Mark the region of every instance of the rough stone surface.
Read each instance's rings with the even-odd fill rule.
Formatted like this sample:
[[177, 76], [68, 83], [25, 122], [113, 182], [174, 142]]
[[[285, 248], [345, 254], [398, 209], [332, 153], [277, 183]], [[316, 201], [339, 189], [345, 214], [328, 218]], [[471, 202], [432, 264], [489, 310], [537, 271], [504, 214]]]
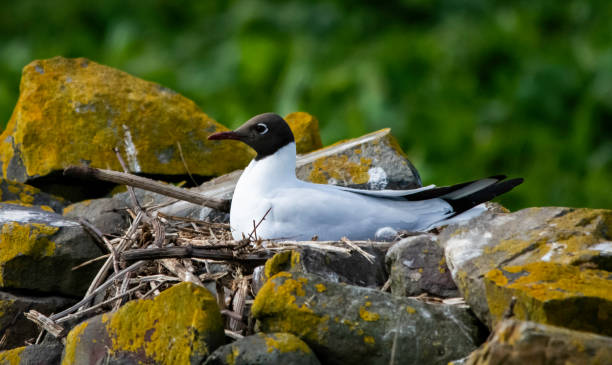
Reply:
[[76, 221], [57, 214], [39, 209], [10, 205], [1, 205], [0, 210], [0, 287], [22, 289], [73, 296], [82, 295], [99, 268], [99, 264], [92, 264], [73, 271], [72, 268], [86, 261], [103, 254], [90, 237]]
[[463, 225], [450, 226], [441, 233], [440, 242], [445, 248], [446, 259], [454, 279], [466, 300], [477, 315], [491, 326], [498, 320], [507, 307], [512, 296], [518, 296], [515, 313], [518, 318], [608, 334], [612, 325], [612, 289], [610, 277], [612, 268], [612, 211], [606, 210], [562, 208], [531, 208], [512, 213], [487, 213]]
[[236, 142], [207, 141], [209, 134], [227, 129], [202, 112], [195, 103], [175, 92], [159, 85], [136, 78], [126, 73], [82, 58], [70, 59], [56, 57], [51, 59], [35, 61], [24, 67], [20, 87], [20, 97], [6, 129], [0, 138], [0, 160], [3, 176], [14, 181], [25, 182], [59, 172], [68, 165], [86, 163], [94, 167], [122, 170], [112, 149], [118, 145], [131, 171], [144, 174], [185, 175], [185, 169], [177, 144], [181, 144], [183, 158], [193, 175], [216, 176], [244, 167], [254, 155], [246, 145]]
[[288, 364], [297, 365], [316, 365], [320, 363], [308, 345], [294, 335], [287, 333], [257, 333], [257, 334], [245, 337], [225, 346], [219, 348], [209, 356], [204, 365], [284, 365]]
[[117, 199], [105, 198], [84, 201], [67, 206], [63, 211], [63, 216], [76, 219], [85, 219], [98, 229], [104, 234], [108, 234], [121, 235], [129, 226], [125, 209], [128, 205]]
[[318, 122], [317, 118], [306, 112], [296, 112], [286, 115], [284, 118], [289, 125], [294, 135], [297, 153], [300, 154], [310, 152], [323, 147], [319, 131]]
[[[328, 281], [375, 288], [384, 285], [386, 278], [384, 261], [386, 252], [390, 244], [373, 242], [358, 244], [362, 249], [374, 257], [373, 262], [368, 261], [363, 255], [355, 251], [348, 253], [332, 252], [306, 247], [280, 252], [266, 262], [265, 269], [263, 273], [265, 279], [269, 278], [282, 271], [315, 274]], [[335, 245], [347, 246], [339, 242]]]
[[391, 292], [395, 295], [406, 296], [415, 296], [425, 293], [440, 297], [456, 297], [460, 296], [458, 289], [453, 281], [445, 260], [444, 251], [438, 244], [435, 235], [424, 234], [405, 238], [393, 245], [388, 251], [386, 257], [386, 264], [389, 274]]
[[8, 203], [26, 206], [37, 206], [43, 209], [50, 210], [60, 214], [67, 203], [64, 199], [43, 192], [39, 189], [29, 185], [10, 181], [4, 179], [0, 179], [0, 201], [3, 203]]
[[207, 356], [224, 342], [223, 322], [215, 299], [209, 291], [193, 284], [184, 282], [163, 292], [153, 300], [135, 300], [127, 303], [114, 313], [94, 317], [74, 327], [66, 338], [66, 346], [61, 364], [98, 364], [102, 363], [127, 364], [153, 363], [158, 364], [200, 364]]
[[281, 272], [269, 280], [259, 292], [252, 307], [252, 315], [258, 322], [258, 328], [264, 332], [290, 332], [304, 340], [321, 360], [328, 364], [387, 364], [392, 363], [441, 364], [467, 355], [479, 345], [482, 339], [482, 333], [477, 321], [465, 306], [426, 303], [412, 298], [402, 298], [371, 289], [323, 281], [316, 275]]
[[612, 364], [612, 338], [576, 331], [572, 331], [557, 327], [528, 322], [512, 320], [506, 320], [499, 323], [489, 340], [480, 348], [470, 355], [464, 364], [471, 365], [526, 365], [555, 365], [578, 364], [584, 365], [593, 364], [601, 365]]
[[4, 338], [0, 350], [9, 349], [24, 345], [25, 340], [30, 340], [36, 337], [40, 331], [38, 327], [24, 316], [24, 312], [31, 310], [35, 310], [46, 315], [49, 315], [73, 304], [76, 300], [55, 296], [41, 297], [13, 294], [0, 291], [0, 332]]
[[55, 365], [60, 364], [63, 347], [61, 344], [41, 344], [37, 345], [33, 345], [20, 347], [6, 351], [0, 353], [0, 365]]
[[376, 190], [385, 189], [408, 189], [422, 186], [420, 177], [417, 171], [408, 159], [388, 128], [353, 139], [339, 142], [335, 144], [301, 156], [298, 160], [296, 172], [298, 178], [316, 183], [339, 185]]

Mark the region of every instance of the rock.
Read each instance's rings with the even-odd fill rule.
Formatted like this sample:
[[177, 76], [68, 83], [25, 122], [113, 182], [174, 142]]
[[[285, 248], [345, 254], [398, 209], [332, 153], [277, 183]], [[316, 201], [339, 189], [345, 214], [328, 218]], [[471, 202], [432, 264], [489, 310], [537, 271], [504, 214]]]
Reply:
[[[353, 242], [361, 247], [364, 251], [373, 256], [373, 262], [368, 261], [363, 255], [355, 251], [343, 253], [304, 247], [281, 252], [265, 262], [264, 279], [269, 278], [282, 271], [313, 274], [317, 275], [328, 281], [375, 288], [384, 285], [386, 278], [384, 260], [386, 252], [390, 244], [370, 242]], [[347, 246], [340, 242], [336, 245]]]
[[31, 310], [35, 310], [46, 315], [58, 312], [62, 309], [74, 304], [75, 300], [56, 296], [40, 297], [36, 297], [27, 295], [15, 294], [0, 291], [0, 332], [4, 338], [0, 349], [9, 349], [15, 347], [24, 345], [24, 341], [36, 338], [40, 330], [34, 323], [30, 321], [24, 316], [24, 312]]
[[64, 217], [58, 214], [39, 209], [4, 204], [0, 206], [0, 288], [21, 289], [72, 296], [81, 296], [86, 290], [91, 280], [99, 268], [99, 264], [90, 264], [73, 271], [72, 268], [103, 254], [90, 237], [76, 221]]
[[391, 292], [395, 295], [404, 296], [415, 296], [425, 293], [435, 296], [448, 298], [460, 296], [458, 289], [453, 281], [445, 260], [444, 251], [438, 244], [435, 236], [428, 234], [424, 234], [405, 238], [390, 247], [386, 255], [386, 264], [389, 274]]
[[215, 351], [208, 358], [204, 364], [209, 365], [282, 365], [288, 364], [297, 365], [315, 365], [320, 363], [306, 343], [290, 333], [257, 333], [257, 334], [245, 337], [227, 345], [222, 346]]
[[383, 129], [351, 140], [343, 141], [322, 149], [303, 155], [298, 159], [296, 173], [300, 179], [316, 183], [340, 185], [373, 190], [388, 189], [408, 189], [422, 186], [420, 176], [388, 129]]
[[507, 307], [512, 296], [517, 296], [516, 318], [607, 334], [612, 326], [612, 284], [609, 277], [612, 266], [612, 246], [610, 233], [612, 229], [612, 210], [557, 208], [531, 208], [512, 213], [486, 213], [466, 224], [450, 226], [441, 232], [440, 242], [445, 248], [445, 254], [454, 279], [467, 302], [477, 315], [491, 327], [496, 323]]
[[596, 364], [612, 364], [612, 338], [576, 331], [572, 331], [557, 327], [528, 322], [512, 320], [506, 320], [499, 323], [489, 340], [480, 348], [470, 355], [465, 364], [470, 365], [495, 365], [499, 364], [510, 365], [522, 365], [526, 364], [535, 365]]
[[[6, 129], [0, 138], [0, 160], [3, 176], [9, 180], [27, 182], [75, 201], [74, 197], [92, 197], [93, 184], [74, 183], [69, 189], [68, 182], [60, 173], [67, 165], [86, 163], [94, 167], [122, 170], [112, 148], [119, 147], [132, 172], [137, 173], [173, 176], [186, 175], [185, 163], [193, 175], [218, 176], [245, 166], [254, 155], [244, 144], [212, 141], [206, 140], [209, 134], [227, 129], [202, 112], [195, 103], [175, 92], [159, 85], [136, 78], [126, 73], [82, 58], [70, 59], [56, 57], [51, 59], [35, 61], [24, 67], [20, 87], [20, 97]], [[185, 164], [181, 158], [177, 143], [180, 143]]]
[[114, 313], [100, 315], [83, 322], [72, 329], [66, 339], [66, 345], [62, 361], [62, 365], [111, 363], [132, 364], [150, 363], [161, 364], [199, 364], [211, 353], [224, 342], [223, 322], [215, 299], [211, 293], [206, 289], [184, 281], [163, 292], [154, 299], [130, 301]]
[[434, 303], [426, 303], [413, 298], [402, 298], [371, 289], [323, 281], [317, 275], [282, 272], [269, 279], [257, 295], [252, 308], [253, 318], [257, 320], [257, 328], [264, 332], [283, 331], [293, 333], [307, 343], [319, 358], [330, 364], [387, 364], [391, 363], [440, 364], [465, 356], [475, 349], [481, 342], [483, 334], [477, 320], [466, 307]]
[[29, 185], [10, 181], [4, 179], [0, 179], [0, 195], [2, 203], [8, 203], [26, 206], [37, 206], [47, 210], [54, 211], [57, 213], [61, 213], [66, 204], [66, 200], [43, 192], [39, 189]]
[[63, 209], [63, 216], [76, 219], [82, 218], [86, 220], [101, 231], [104, 234], [122, 235], [129, 226], [125, 209], [129, 206], [118, 199], [106, 198], [87, 200], [70, 205]]
[[0, 365], [56, 365], [60, 363], [63, 347], [61, 344], [41, 344], [37, 345], [33, 345], [20, 347], [8, 351], [0, 352]]
[[285, 121], [289, 124], [290, 128], [293, 132], [296, 144], [296, 149], [298, 154], [303, 154], [323, 147], [319, 133], [318, 120], [313, 116], [305, 112], [295, 112], [289, 114], [284, 117]]

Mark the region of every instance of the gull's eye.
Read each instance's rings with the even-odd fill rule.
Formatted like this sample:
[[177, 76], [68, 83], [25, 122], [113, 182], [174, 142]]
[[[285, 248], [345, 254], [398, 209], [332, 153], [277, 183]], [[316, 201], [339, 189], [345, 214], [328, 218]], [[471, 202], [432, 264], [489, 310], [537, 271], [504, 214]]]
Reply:
[[268, 127], [263, 123], [259, 123], [255, 125], [255, 131], [261, 135], [266, 134], [268, 131]]

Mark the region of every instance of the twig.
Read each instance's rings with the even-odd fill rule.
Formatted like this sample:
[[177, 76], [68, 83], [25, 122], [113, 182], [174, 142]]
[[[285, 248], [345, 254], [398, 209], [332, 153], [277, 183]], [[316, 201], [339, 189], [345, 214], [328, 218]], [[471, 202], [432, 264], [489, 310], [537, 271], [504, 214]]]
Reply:
[[[133, 187], [127, 184], [127, 188], [131, 199], [133, 204], [137, 211], [141, 211], [142, 209], [136, 197]], [[130, 172], [121, 155], [119, 149], [116, 147], [113, 149], [120, 164], [125, 173], [129, 173]]]
[[135, 175], [111, 170], [99, 169], [86, 166], [77, 166], [73, 165], [68, 167], [64, 171], [64, 175], [85, 178], [107, 181], [119, 184], [128, 185], [157, 193], [163, 195], [220, 210], [224, 212], [229, 212], [230, 204], [230, 200], [210, 198], [198, 193], [185, 189], [179, 188], [169, 184], [165, 184]]
[[50, 318], [35, 310], [30, 310], [24, 314], [26, 318], [35, 323], [40, 327], [44, 329], [48, 332], [55, 337], [60, 337], [64, 335], [65, 329]]
[[105, 253], [111, 252], [109, 248], [113, 246], [108, 243], [104, 241], [102, 232], [101, 232], [94, 226], [84, 218], [79, 218], [78, 221], [87, 233], [94, 239], [94, 243]]
[[181, 145], [179, 141], [177, 141], [178, 151], [179, 149], [179, 155], [182, 162], [188, 175], [195, 186], [199, 185], [198, 184], [193, 177], [184, 158], [182, 149]]
[[76, 270], [80, 268], [95, 262], [109, 257], [112, 255], [110, 254], [107, 254], [91, 259], [80, 264], [71, 268], [72, 271]]
[[365, 259], [371, 263], [374, 263], [375, 256], [371, 254], [368, 253], [345, 237], [342, 237], [341, 240], [343, 242], [363, 256], [364, 256]]
[[271, 253], [259, 255], [249, 254], [241, 255], [235, 252], [225, 252], [218, 250], [213, 250], [200, 247], [194, 247], [189, 245], [187, 246], [139, 249], [134, 249], [122, 253], [121, 258], [126, 261], [147, 260], [151, 260], [171, 258], [197, 258], [217, 260], [223, 260], [237, 262], [250, 262], [255, 264], [264, 262], [273, 255]]
[[224, 331], [226, 336], [235, 340], [237, 340], [243, 338], [244, 336], [240, 334], [230, 330], [225, 329]]

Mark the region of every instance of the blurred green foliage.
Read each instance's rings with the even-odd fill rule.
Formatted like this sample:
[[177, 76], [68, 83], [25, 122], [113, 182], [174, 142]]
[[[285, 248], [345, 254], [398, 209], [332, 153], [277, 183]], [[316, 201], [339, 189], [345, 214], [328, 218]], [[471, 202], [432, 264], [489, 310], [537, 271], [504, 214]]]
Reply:
[[273, 111], [283, 114], [302, 109], [319, 117], [325, 144], [389, 126], [421, 173], [424, 183], [448, 184], [499, 173], [525, 177], [527, 182], [500, 200], [511, 208], [546, 205], [612, 207], [612, 2], [601, 0], [534, 1], [448, 0], [408, 0], [388, 2], [350, 1], [166, 1], [108, 0], [99, 2], [22, 0], [0, 4], [0, 121], [6, 122], [17, 99], [21, 68], [32, 60], [60, 55], [68, 57], [82, 56], [172, 88], [197, 102], [208, 115], [233, 128], [257, 113]]

